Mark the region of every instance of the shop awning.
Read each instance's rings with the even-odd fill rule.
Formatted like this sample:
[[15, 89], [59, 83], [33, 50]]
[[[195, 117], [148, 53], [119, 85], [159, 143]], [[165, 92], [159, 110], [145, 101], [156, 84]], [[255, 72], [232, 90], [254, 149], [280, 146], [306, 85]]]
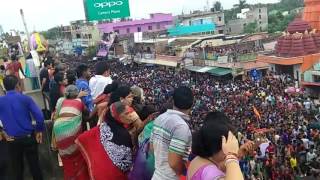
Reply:
[[172, 67], [177, 67], [177, 62], [170, 61], [156, 60], [155, 59], [154, 64], [165, 66]]
[[177, 62], [168, 61], [158, 60], [153, 60], [139, 59], [141, 60], [137, 60], [137, 62], [142, 63], [148, 64], [159, 65], [171, 67], [177, 67]]
[[184, 68], [186, 68], [186, 69], [193, 72], [197, 72], [204, 67], [196, 66], [188, 66]]
[[203, 67], [203, 68], [198, 71], [198, 72], [203, 73], [205, 73], [213, 69], [215, 67]]
[[233, 73], [232, 72], [232, 70], [230, 69], [218, 67], [214, 68], [208, 71], [207, 72], [215, 76], [223, 76], [229, 74]]
[[216, 68], [215, 67], [211, 67], [205, 66], [206, 67], [196, 66], [187, 66], [186, 69], [193, 72], [205, 73], [212, 69]]

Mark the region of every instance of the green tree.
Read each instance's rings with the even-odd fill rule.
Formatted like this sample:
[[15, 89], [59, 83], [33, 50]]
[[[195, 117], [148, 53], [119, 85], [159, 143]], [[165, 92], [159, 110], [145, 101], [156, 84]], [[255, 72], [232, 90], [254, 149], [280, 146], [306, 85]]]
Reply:
[[62, 38], [62, 35], [60, 27], [56, 27], [52, 28], [46, 31], [41, 32], [41, 33], [46, 39], [50, 39], [54, 40], [57, 39]]
[[278, 11], [282, 12], [286, 11], [290, 11], [297, 8], [305, 6], [304, 5], [304, 0], [282, 0], [278, 3], [272, 4], [267, 4], [268, 10], [270, 12], [275, 10]]
[[217, 11], [221, 11], [222, 10], [222, 6], [220, 1], [216, 1], [214, 4], [214, 10]]
[[255, 33], [257, 29], [257, 22], [256, 21], [251, 23], [250, 23], [244, 27], [244, 33], [249, 34]]
[[237, 12], [234, 7], [233, 9], [227, 10], [224, 11], [225, 17], [225, 22], [227, 23], [229, 21], [237, 18]]
[[297, 14], [292, 13], [286, 16], [283, 16], [281, 12], [277, 12], [276, 14], [269, 14], [268, 21], [269, 21], [268, 30], [269, 33], [274, 33], [280, 31], [280, 32], [285, 31], [285, 30], [290, 22], [291, 22], [295, 19], [296, 15]]
[[97, 47], [95, 46], [92, 46], [88, 47], [88, 56], [91, 57], [95, 57], [97, 52]]
[[246, 0], [239, 0], [238, 10], [241, 12], [241, 9], [243, 9], [247, 7], [248, 5], [246, 2]]

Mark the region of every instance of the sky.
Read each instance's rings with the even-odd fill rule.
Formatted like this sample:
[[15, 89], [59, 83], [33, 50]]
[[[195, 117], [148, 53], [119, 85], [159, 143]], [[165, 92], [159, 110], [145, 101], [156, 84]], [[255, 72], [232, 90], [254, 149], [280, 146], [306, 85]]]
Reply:
[[[24, 29], [19, 10], [22, 8], [24, 11], [25, 17], [29, 31], [42, 31], [60, 25], [68, 25], [70, 21], [85, 19], [83, 4], [83, 0], [1, 0], [2, 2], [0, 8], [0, 25], [3, 27], [4, 31], [8, 31], [12, 29], [23, 30]], [[181, 14], [181, 12], [187, 13], [191, 10], [203, 10], [207, 3], [209, 1], [210, 7], [214, 0], [130, 0], [130, 4], [131, 18], [135, 19], [144, 18], [148, 18], [149, 14], [157, 12], [172, 13], [175, 15]], [[220, 0], [224, 9], [229, 9], [239, 1], [237, 0]], [[272, 3], [277, 2], [280, 0], [247, 0], [248, 3]]]

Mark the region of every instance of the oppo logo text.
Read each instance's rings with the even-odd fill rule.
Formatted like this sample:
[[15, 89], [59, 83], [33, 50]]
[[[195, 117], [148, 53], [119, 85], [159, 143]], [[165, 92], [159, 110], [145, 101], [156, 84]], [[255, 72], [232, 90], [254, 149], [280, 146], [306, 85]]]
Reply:
[[109, 1], [111, 2], [107, 2], [95, 3], [94, 6], [96, 8], [103, 8], [108, 7], [110, 8], [114, 6], [119, 6], [123, 5], [123, 1]]

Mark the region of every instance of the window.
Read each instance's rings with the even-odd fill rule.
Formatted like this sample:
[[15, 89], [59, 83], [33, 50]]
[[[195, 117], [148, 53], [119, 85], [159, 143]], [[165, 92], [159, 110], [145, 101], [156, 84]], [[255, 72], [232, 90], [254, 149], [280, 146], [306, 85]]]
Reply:
[[222, 17], [218, 17], [220, 23], [222, 21]]
[[160, 29], [160, 23], [157, 23], [157, 29]]
[[232, 31], [231, 27], [229, 27], [229, 33], [233, 32]]
[[76, 34], [76, 38], [79, 39], [81, 38], [81, 35], [80, 34]]
[[138, 27], [137, 30], [139, 32], [141, 32], [141, 27]]
[[319, 83], [320, 83], [320, 76], [315, 75], [313, 76], [314, 82]]
[[245, 23], [244, 25], [243, 23], [243, 27], [244, 27], [248, 24]]
[[200, 23], [202, 26], [203, 22], [203, 19], [200, 19]]
[[259, 9], [259, 13], [261, 13], [261, 9]]
[[218, 34], [224, 34], [224, 31], [222, 30], [217, 31], [220, 33]]
[[262, 27], [260, 25], [260, 32], [262, 32]]
[[148, 30], [151, 31], [153, 29], [152, 26], [148, 26]]
[[88, 34], [88, 38], [91, 39], [92, 39], [92, 34]]
[[259, 15], [259, 19], [262, 19], [261, 15]]
[[259, 24], [262, 24], [261, 20], [260, 22], [259, 20]]
[[127, 28], [126, 31], [128, 33], [130, 33], [130, 28]]

